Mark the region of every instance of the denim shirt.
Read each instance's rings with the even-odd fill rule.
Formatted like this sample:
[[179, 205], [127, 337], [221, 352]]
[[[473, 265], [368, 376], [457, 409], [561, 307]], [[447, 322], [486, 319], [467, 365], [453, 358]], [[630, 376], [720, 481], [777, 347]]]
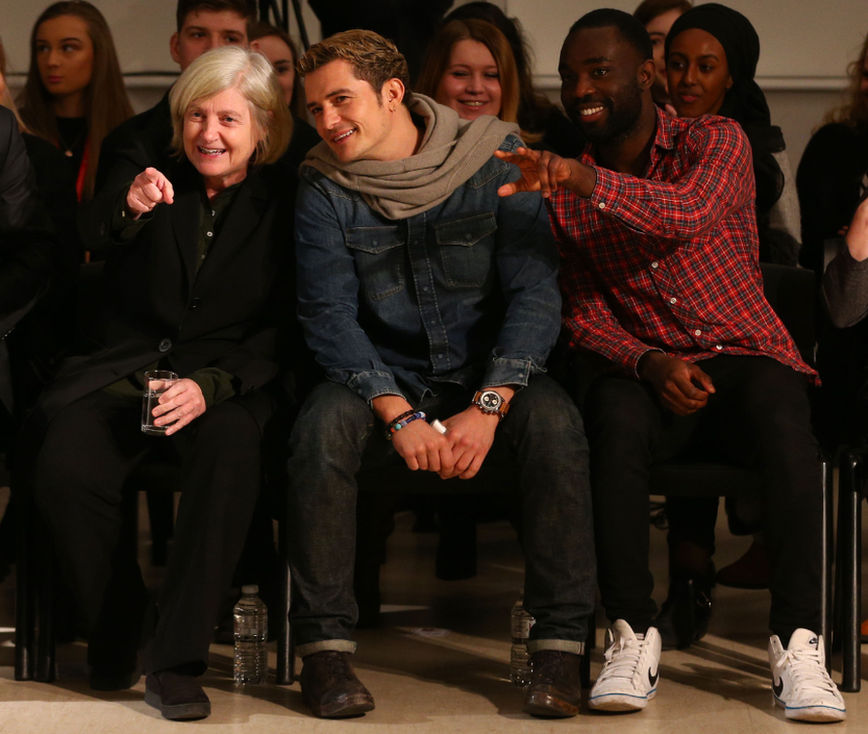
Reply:
[[[418, 400], [429, 391], [437, 393], [437, 383], [455, 383], [470, 389], [507, 385], [526, 386], [530, 375], [541, 371], [559, 332], [561, 302], [556, 280], [558, 257], [545, 205], [539, 193], [524, 193], [502, 198], [497, 195], [497, 188], [520, 177], [517, 167], [493, 157], [437, 207], [403, 220], [390, 220], [374, 212], [359, 194], [335, 183], [310, 166], [303, 166], [296, 210], [296, 246], [299, 269], [299, 315], [308, 343], [331, 380], [347, 385], [369, 402], [379, 395], [394, 394]], [[510, 135], [500, 147], [512, 152], [521, 142]]]

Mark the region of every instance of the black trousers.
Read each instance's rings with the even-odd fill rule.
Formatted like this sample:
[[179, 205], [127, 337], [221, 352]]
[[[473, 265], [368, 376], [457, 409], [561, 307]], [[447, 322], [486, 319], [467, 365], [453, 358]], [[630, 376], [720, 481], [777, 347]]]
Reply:
[[172, 437], [147, 436], [140, 431], [141, 401], [95, 392], [65, 407], [49, 424], [34, 470], [33, 484], [36, 501], [52, 532], [60, 568], [81, 610], [89, 642], [88, 662], [104, 671], [122, 671], [133, 666], [149, 599], [137, 563], [121, 537], [123, 530], [121, 502], [126, 477], [151, 449], [168, 450], [180, 453], [182, 488], [171, 555], [157, 603], [157, 625], [144, 659], [145, 673], [181, 665], [198, 674], [207, 668], [208, 649], [220, 612], [220, 602], [230, 586], [261, 484], [261, 438], [259, 426], [247, 407], [270, 398], [257, 392], [216, 405]]
[[716, 390], [706, 408], [683, 418], [662, 407], [652, 386], [625, 376], [605, 375], [590, 386], [585, 413], [590, 449], [599, 581], [603, 605], [610, 620], [623, 619], [641, 631], [649, 626], [657, 611], [652, 599], [653, 579], [648, 563], [649, 538], [648, 485], [651, 465], [684, 452], [703, 452], [761, 472], [766, 543], [772, 564], [770, 628], [785, 640], [799, 627], [819, 631], [821, 590], [821, 468], [818, 444], [811, 430], [806, 377], [770, 358], [723, 355], [700, 363], [701, 368], [712, 377]]

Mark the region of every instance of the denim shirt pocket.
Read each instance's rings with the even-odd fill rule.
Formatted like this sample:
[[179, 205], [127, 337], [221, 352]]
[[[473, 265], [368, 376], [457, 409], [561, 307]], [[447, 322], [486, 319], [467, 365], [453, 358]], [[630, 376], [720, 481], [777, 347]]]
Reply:
[[376, 226], [372, 227], [351, 227], [346, 230], [346, 244], [352, 252], [355, 261], [361, 292], [366, 299], [373, 301], [382, 300], [398, 293], [404, 289], [405, 276], [404, 271], [404, 228], [397, 226]]
[[495, 234], [497, 230], [497, 219], [492, 211], [473, 216], [434, 225], [436, 242], [438, 246], [447, 284], [452, 287], [480, 287], [486, 282], [494, 266]]

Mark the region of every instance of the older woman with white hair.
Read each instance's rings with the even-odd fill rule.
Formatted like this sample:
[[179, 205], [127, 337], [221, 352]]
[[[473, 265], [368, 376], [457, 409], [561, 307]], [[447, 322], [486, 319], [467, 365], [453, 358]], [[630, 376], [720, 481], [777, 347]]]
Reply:
[[[135, 685], [142, 667], [147, 674], [146, 701], [170, 719], [202, 718], [210, 714], [210, 700], [194, 678], [206, 671], [209, 644], [244, 541], [261, 483], [261, 434], [273, 406], [267, 387], [278, 373], [276, 346], [281, 318], [291, 318], [292, 199], [282, 176], [269, 165], [281, 157], [291, 134], [291, 123], [280, 87], [265, 57], [232, 46], [208, 51], [186, 69], [170, 93], [176, 160], [167, 170], [148, 169], [138, 174], [103, 225], [112, 235], [100, 287], [100, 307], [89, 327], [93, 349], [66, 361], [43, 396], [27, 428], [42, 440], [32, 477], [36, 500], [52, 532], [61, 569], [79, 604], [88, 637], [92, 689], [117, 690]], [[135, 561], [122, 544], [121, 498], [126, 477], [146, 453], [155, 450], [179, 455], [182, 484], [173, 548], [158, 601], [156, 624], [149, 624], [149, 598]], [[144, 371], [169, 370], [180, 376], [152, 411], [153, 422], [165, 436], [146, 435], [140, 428]]]

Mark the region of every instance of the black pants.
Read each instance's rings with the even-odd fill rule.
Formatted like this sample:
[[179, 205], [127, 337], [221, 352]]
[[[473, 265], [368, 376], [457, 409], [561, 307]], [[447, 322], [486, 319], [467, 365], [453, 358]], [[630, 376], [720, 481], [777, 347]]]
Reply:
[[140, 432], [141, 401], [95, 392], [67, 406], [50, 422], [36, 463], [33, 482], [36, 501], [52, 532], [61, 572], [74, 593], [83, 617], [89, 642], [88, 661], [104, 670], [122, 670], [134, 663], [148, 597], [138, 565], [122, 541], [121, 498], [126, 477], [151, 448], [171, 449], [180, 453], [182, 488], [172, 551], [157, 605], [158, 619], [155, 633], [145, 658], [145, 673], [181, 665], [201, 674], [207, 667], [208, 648], [219, 616], [220, 602], [230, 585], [261, 484], [260, 428], [245, 405], [269, 398], [256, 392], [212, 407], [173, 437], [148, 436]]
[[798, 627], [819, 631], [821, 591], [821, 468], [818, 444], [811, 430], [809, 404], [804, 376], [770, 358], [722, 355], [699, 364], [711, 377], [716, 388], [707, 406], [691, 416], [679, 417], [661, 405], [652, 386], [627, 377], [604, 375], [593, 384], [586, 399], [586, 419], [591, 455], [591, 469], [599, 579], [602, 601], [610, 620], [623, 619], [640, 631], [648, 627], [657, 612], [652, 598], [653, 578], [648, 566], [649, 531], [648, 486], [651, 465], [684, 452], [700, 451], [761, 472], [766, 543], [772, 564], [770, 628], [785, 640]]

